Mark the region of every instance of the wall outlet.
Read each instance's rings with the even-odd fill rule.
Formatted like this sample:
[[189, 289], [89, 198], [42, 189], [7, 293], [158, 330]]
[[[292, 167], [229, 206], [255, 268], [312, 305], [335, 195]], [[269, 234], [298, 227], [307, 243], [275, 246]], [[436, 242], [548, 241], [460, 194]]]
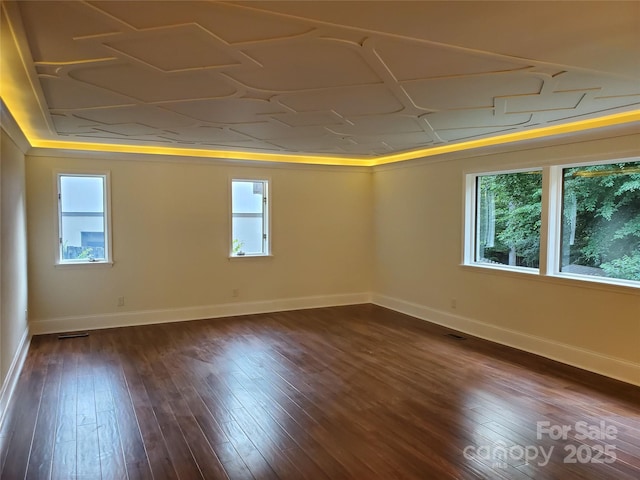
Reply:
[[123, 296], [119, 296], [117, 299], [117, 306], [120, 307], [124, 306], [125, 304], [125, 297]]
[[451, 307], [452, 309], [456, 309], [457, 307], [457, 299], [453, 298], [452, 300], [451, 298]]
[[232, 297], [236, 298], [239, 297], [239, 293], [240, 293], [238, 288], [236, 288], [232, 290]]

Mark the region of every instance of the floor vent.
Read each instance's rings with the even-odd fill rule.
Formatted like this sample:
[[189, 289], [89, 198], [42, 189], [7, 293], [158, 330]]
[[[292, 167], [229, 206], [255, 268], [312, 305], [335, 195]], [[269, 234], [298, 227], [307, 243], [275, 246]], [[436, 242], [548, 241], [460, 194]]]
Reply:
[[453, 338], [457, 340], [465, 340], [466, 338], [466, 337], [459, 335], [451, 333], [449, 333], [444, 336], [447, 336]]
[[77, 338], [83, 337], [87, 337], [90, 335], [86, 332], [80, 332], [78, 333], [74, 333], [62, 334], [58, 335], [58, 340]]

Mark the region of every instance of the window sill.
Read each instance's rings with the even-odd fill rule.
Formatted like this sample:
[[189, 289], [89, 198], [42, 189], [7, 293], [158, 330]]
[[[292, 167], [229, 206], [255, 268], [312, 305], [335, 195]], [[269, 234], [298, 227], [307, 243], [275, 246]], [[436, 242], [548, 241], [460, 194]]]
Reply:
[[619, 289], [623, 288], [630, 289], [632, 293], [639, 294], [640, 292], [640, 282], [635, 282], [628, 280], [614, 279], [606, 277], [602, 277], [564, 273], [560, 272], [552, 275], [548, 275], [547, 278], [551, 278], [569, 284], [576, 282], [580, 282], [592, 286], [592, 288], [611, 289]]
[[508, 273], [531, 275], [536, 276], [540, 275], [539, 269], [535, 268], [522, 267], [516, 266], [511, 266], [499, 264], [487, 263], [471, 263], [467, 264], [463, 264], [463, 266], [475, 269], [479, 269], [491, 271], [496, 271]]
[[64, 268], [62, 269], [71, 268], [87, 268], [85, 267], [94, 268], [110, 268], [114, 265], [114, 261], [98, 261], [94, 262], [72, 262], [58, 263], [54, 264], [54, 268]]
[[562, 285], [580, 288], [585, 288], [618, 293], [636, 295], [640, 294], [640, 283], [635, 283], [624, 280], [620, 280], [616, 281], [615, 279], [591, 277], [583, 275], [575, 275], [559, 273], [550, 275], [544, 275], [540, 274], [538, 269], [532, 269], [528, 268], [475, 264], [460, 264], [463, 269], [480, 273], [486, 273], [498, 275], [504, 275], [523, 279], [524, 275], [528, 279], [539, 281], [550, 284]]
[[272, 254], [255, 254], [251, 255], [248, 254], [244, 255], [231, 255], [227, 258], [231, 261], [234, 260], [247, 259], [251, 259], [272, 258], [275, 256]]

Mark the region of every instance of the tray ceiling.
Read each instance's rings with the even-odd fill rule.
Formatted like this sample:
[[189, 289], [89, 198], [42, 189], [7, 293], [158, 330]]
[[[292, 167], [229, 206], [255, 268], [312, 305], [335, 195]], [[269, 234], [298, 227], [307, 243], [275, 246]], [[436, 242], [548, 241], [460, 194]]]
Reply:
[[3, 56], [12, 70], [23, 68], [28, 82], [15, 81], [16, 97], [36, 99], [20, 103], [30, 125], [20, 125], [38, 140], [284, 154], [303, 154], [371, 158], [637, 110], [640, 104], [640, 2], [348, 2], [71, 1], [22, 1], [2, 3], [20, 56], [5, 54], [6, 36], [3, 40]]

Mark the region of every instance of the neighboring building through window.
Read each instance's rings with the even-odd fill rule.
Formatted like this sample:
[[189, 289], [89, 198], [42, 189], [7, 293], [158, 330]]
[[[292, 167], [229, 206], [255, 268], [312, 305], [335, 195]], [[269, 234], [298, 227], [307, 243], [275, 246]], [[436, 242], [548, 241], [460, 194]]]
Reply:
[[231, 256], [266, 256], [270, 254], [269, 224], [268, 214], [269, 210], [268, 197], [269, 184], [268, 180], [255, 180], [233, 179], [231, 183], [232, 211], [231, 252]]
[[57, 177], [58, 193], [58, 224], [59, 228], [58, 237], [58, 263], [91, 263], [98, 262], [102, 263], [110, 261], [109, 221], [108, 208], [108, 174], [91, 174], [59, 173]]

